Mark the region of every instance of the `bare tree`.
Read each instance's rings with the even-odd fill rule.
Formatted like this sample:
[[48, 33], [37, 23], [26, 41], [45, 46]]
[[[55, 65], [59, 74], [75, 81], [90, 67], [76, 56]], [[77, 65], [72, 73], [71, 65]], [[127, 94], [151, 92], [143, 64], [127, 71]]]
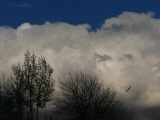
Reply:
[[85, 73], [81, 71], [79, 72], [69, 72], [59, 79], [59, 84], [60, 88], [59, 95], [54, 98], [54, 104], [56, 108], [57, 111], [63, 111], [66, 120], [71, 120], [119, 120], [124, 119], [124, 105], [122, 101], [119, 98], [116, 91], [113, 86], [109, 86], [105, 87], [103, 84], [103, 82], [99, 80], [99, 78], [95, 75], [89, 73]]

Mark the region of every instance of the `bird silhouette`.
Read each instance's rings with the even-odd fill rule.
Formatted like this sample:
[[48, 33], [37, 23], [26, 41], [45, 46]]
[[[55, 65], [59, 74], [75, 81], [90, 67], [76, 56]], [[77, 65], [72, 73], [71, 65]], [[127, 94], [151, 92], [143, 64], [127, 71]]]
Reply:
[[131, 85], [126, 91], [127, 92], [131, 89]]

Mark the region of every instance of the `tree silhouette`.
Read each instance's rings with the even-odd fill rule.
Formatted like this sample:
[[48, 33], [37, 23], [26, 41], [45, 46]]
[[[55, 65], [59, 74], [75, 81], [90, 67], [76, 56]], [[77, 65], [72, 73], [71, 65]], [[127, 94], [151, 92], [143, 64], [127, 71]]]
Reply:
[[28, 120], [33, 120], [34, 114], [34, 106], [37, 106], [37, 120], [38, 120], [38, 108], [41, 107], [41, 108], [45, 107], [46, 104], [49, 100], [50, 102], [50, 96], [52, 95], [53, 91], [53, 87], [52, 76], [53, 70], [51, 66], [47, 63], [44, 57], [42, 57], [37, 60], [36, 61], [36, 57], [34, 53], [31, 54], [30, 51], [27, 50], [27, 52], [25, 54], [24, 62], [21, 66], [19, 62], [17, 65], [12, 65], [13, 75], [14, 76], [11, 76], [13, 82], [14, 80], [13, 89], [14, 93], [15, 93], [17, 105], [17, 110], [20, 114], [18, 118], [21, 118], [22, 120], [21, 111], [22, 113], [25, 108], [28, 113], [27, 116], [26, 116]]
[[54, 88], [53, 90], [53, 86], [54, 84], [51, 76], [53, 72], [53, 70], [49, 64], [48, 65], [45, 59], [45, 58], [41, 57], [41, 59], [40, 57], [37, 63], [37, 76], [35, 82], [35, 101], [37, 108], [37, 120], [38, 120], [38, 108], [41, 107], [39, 108], [44, 108], [47, 102], [51, 100], [51, 96], [53, 92]]
[[24, 111], [26, 108], [26, 104], [27, 100], [26, 102], [27, 94], [27, 87], [26, 89], [27, 82], [24, 75], [24, 72], [21, 65], [18, 63], [17, 65], [13, 65], [11, 66], [13, 73], [13, 74], [10, 79], [11, 79], [11, 84], [13, 93], [15, 97], [16, 104], [16, 108], [17, 120], [23, 120], [24, 116]]
[[91, 74], [80, 71], [81, 72], [69, 72], [59, 79], [59, 83], [60, 89], [59, 94], [61, 95], [54, 97], [54, 104], [56, 108], [57, 111], [63, 111], [65, 118], [65, 119], [70, 120], [118, 120], [124, 119], [124, 112], [125, 110], [123, 102], [120, 100], [115, 89], [111, 86], [107, 86], [106, 88], [96, 75]]

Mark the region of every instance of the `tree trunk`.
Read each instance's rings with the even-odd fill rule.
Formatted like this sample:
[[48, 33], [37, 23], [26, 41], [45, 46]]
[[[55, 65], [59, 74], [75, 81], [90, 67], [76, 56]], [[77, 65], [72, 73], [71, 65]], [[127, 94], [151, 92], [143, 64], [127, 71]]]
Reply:
[[30, 120], [33, 120], [33, 111], [32, 102], [30, 100]]
[[39, 119], [38, 116], [38, 104], [37, 107], [37, 120]]

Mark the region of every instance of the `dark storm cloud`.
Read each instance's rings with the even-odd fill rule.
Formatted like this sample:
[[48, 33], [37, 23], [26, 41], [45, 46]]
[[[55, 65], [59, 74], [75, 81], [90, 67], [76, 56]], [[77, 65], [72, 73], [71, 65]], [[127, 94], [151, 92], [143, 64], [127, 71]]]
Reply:
[[98, 54], [99, 53], [94, 53], [94, 57], [98, 59], [98, 62], [103, 62], [108, 60], [112, 60], [112, 57], [109, 55], [104, 55], [106, 54], [102, 55]]

